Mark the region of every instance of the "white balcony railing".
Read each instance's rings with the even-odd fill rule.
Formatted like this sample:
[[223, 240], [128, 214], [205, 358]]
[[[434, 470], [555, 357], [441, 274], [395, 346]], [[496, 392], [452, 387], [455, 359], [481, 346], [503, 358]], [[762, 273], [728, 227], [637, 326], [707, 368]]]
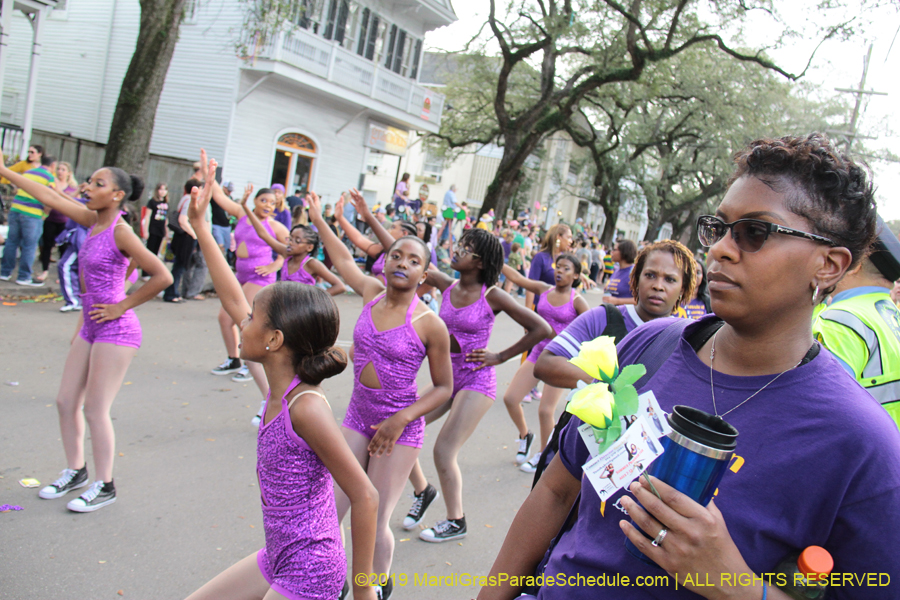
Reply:
[[439, 127], [444, 101], [442, 95], [418, 84], [413, 80], [395, 73], [312, 33], [302, 29], [280, 32], [270, 43], [260, 49], [254, 58], [280, 61], [310, 73], [365, 96], [372, 98]]

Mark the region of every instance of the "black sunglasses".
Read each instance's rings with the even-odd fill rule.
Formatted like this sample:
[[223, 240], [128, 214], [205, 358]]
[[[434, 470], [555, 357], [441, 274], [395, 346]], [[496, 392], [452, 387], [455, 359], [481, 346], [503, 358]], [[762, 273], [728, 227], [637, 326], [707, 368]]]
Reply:
[[735, 243], [741, 251], [752, 253], [758, 252], [772, 233], [783, 234], [806, 239], [814, 242], [827, 244], [833, 247], [838, 245], [830, 239], [814, 234], [786, 227], [773, 223], [756, 219], [740, 219], [728, 224], [716, 216], [709, 215], [699, 216], [697, 225], [699, 242], [706, 247], [710, 247], [725, 237], [726, 233], [730, 230]]

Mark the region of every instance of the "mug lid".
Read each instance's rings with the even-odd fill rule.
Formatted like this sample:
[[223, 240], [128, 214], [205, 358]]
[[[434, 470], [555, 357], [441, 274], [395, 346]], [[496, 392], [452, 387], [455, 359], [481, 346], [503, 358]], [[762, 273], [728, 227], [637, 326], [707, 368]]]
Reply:
[[674, 430], [687, 438], [712, 448], [728, 451], [733, 451], [736, 447], [738, 432], [735, 428], [720, 417], [708, 413], [699, 409], [682, 405], [676, 405], [668, 419], [669, 423]]

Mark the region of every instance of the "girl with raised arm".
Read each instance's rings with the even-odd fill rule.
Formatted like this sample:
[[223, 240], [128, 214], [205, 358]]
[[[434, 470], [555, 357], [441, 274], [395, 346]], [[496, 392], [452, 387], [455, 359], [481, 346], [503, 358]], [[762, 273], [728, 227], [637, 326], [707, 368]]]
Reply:
[[[256, 232], [245, 215], [243, 207], [253, 190], [252, 184], [246, 185], [241, 203], [234, 202], [223, 193], [218, 183], [213, 183], [213, 200], [229, 214], [239, 219], [234, 231], [236, 260], [235, 273], [248, 302], [252, 303], [255, 296], [263, 287], [275, 282], [277, 271], [282, 267], [284, 260], [280, 255], [273, 260], [272, 249]], [[238, 354], [239, 330], [235, 323], [223, 308], [217, 317], [228, 356], [227, 360], [211, 371], [216, 375], [225, 375], [235, 373], [239, 381], [246, 381]], [[288, 230], [273, 218], [276, 201], [274, 193], [269, 188], [262, 188], [256, 194], [253, 211], [269, 234], [286, 244], [289, 236]], [[248, 361], [246, 367], [264, 398], [268, 393], [268, 386], [262, 366]], [[258, 412], [251, 421], [254, 426], [259, 425], [265, 400], [263, 400]], [[201, 163], [205, 157], [205, 153], [201, 153]]]
[[[494, 367], [528, 350], [553, 333], [552, 329], [539, 315], [526, 309], [496, 285], [503, 262], [503, 249], [498, 239], [483, 229], [470, 229], [463, 234], [452, 260], [453, 268], [460, 273], [459, 281], [435, 269], [429, 270], [427, 280], [443, 292], [440, 315], [450, 334], [451, 360], [453, 367], [453, 392], [449, 400], [426, 415], [426, 422], [430, 423], [449, 413], [436, 441], [433, 454], [447, 511], [447, 518], [419, 534], [420, 539], [429, 542], [443, 542], [466, 537], [467, 528], [462, 499], [462, 475], [457, 460], [460, 451], [496, 398], [496, 376]], [[410, 478], [415, 490], [415, 500], [403, 524], [405, 529], [412, 529], [421, 522], [428, 507], [437, 496], [434, 486], [429, 484], [417, 462]], [[525, 335], [510, 347], [498, 353], [488, 352], [487, 347], [497, 312], [505, 312], [526, 330]]]
[[354, 598], [375, 600], [375, 591], [367, 580], [372, 568], [378, 495], [341, 436], [319, 382], [342, 372], [348, 363], [344, 351], [334, 346], [339, 328], [339, 311], [329, 296], [317, 287], [282, 281], [258, 292], [251, 307], [237, 278], [233, 275], [204, 217], [213, 187], [208, 177], [202, 193], [194, 189], [188, 214], [222, 306], [242, 328], [241, 357], [261, 364], [271, 385], [263, 420], [257, 435], [257, 467], [266, 543], [264, 547], [225, 570], [190, 596], [190, 600], [282, 598], [302, 600], [338, 598], [346, 575], [346, 562], [334, 500], [333, 478], [347, 492], [352, 511]]
[[[386, 285], [378, 279], [363, 275], [347, 248], [325, 223], [318, 197], [310, 193], [310, 215], [336, 268], [350, 287], [364, 298], [365, 305], [354, 329], [354, 390], [343, 424], [344, 437], [379, 492], [378, 528], [374, 564], [376, 574], [390, 573], [394, 542], [389, 526], [389, 519], [422, 446], [424, 435], [425, 415], [448, 400], [453, 387], [449, 335], [443, 322], [418, 299], [415, 288], [425, 280], [430, 254], [422, 241], [412, 236], [402, 237], [389, 247], [385, 264]], [[415, 378], [427, 355], [433, 387], [419, 397]], [[340, 520], [348, 507], [346, 495], [338, 491], [337, 503]], [[390, 595], [391, 581], [387, 578], [383, 599]]]
[[283, 243], [274, 237], [264, 226], [253, 210], [248, 207], [246, 203], [248, 197], [246, 193], [241, 204], [248, 220], [260, 238], [264, 241], [278, 254], [289, 259], [284, 264], [281, 271], [281, 281], [295, 281], [314, 286], [320, 277], [331, 285], [328, 292], [332, 297], [344, 293], [346, 289], [344, 283], [322, 263], [313, 257], [318, 253], [319, 238], [318, 234], [306, 225], [297, 225], [291, 228], [288, 243]]
[[[544, 318], [553, 328], [553, 335], [559, 334], [578, 316], [590, 310], [587, 302], [576, 290], [581, 275], [582, 265], [575, 255], [566, 253], [558, 256], [555, 262], [555, 285], [526, 278], [507, 265], [503, 266], [502, 273], [513, 283], [534, 294], [537, 314]], [[542, 351], [552, 340], [548, 337], [533, 348], [516, 373], [504, 397], [506, 408], [519, 433], [516, 461], [522, 471], [533, 474], [541, 452], [529, 456], [535, 435], [529, 430], [525, 415], [521, 405], [522, 399], [539, 381], [534, 375], [534, 366]], [[564, 390], [546, 384], [538, 408], [540, 427], [540, 451], [546, 446], [555, 425], [554, 412]]]
[[[339, 226], [353, 244], [375, 260], [370, 271], [373, 276], [381, 278], [384, 284], [384, 266], [386, 258], [385, 251], [396, 240], [404, 236], [417, 236], [417, 231], [414, 224], [398, 219], [394, 220], [387, 230], [374, 219], [368, 223], [379, 240], [375, 243], [352, 225], [345, 217], [343, 212], [344, 204], [343, 195], [338, 201], [335, 208], [335, 213]], [[359, 219], [364, 219], [362, 214]], [[363, 205], [367, 206], [363, 200]]]
[[[172, 277], [162, 262], [145, 248], [142, 242], [120, 217], [122, 202], [139, 199], [143, 189], [143, 180], [114, 167], [104, 167], [93, 173], [84, 192], [87, 205], [75, 202], [52, 187], [46, 187], [12, 171], [0, 163], [0, 174], [44, 204], [90, 229], [79, 252], [83, 324], [78, 335], [73, 339], [65, 364], [57, 400], [61, 433], [68, 466], [54, 483], [41, 489], [38, 496], [44, 499], [61, 498], [73, 490], [90, 485], [84, 454], [85, 420], [90, 427], [96, 479], [80, 497], [69, 502], [67, 508], [77, 512], [92, 512], [116, 501], [116, 494], [113, 480], [114, 434], [110, 413], [111, 407], [129, 366], [141, 343], [141, 325], [132, 309], [153, 298], [172, 282]], [[152, 277], [147, 283], [127, 297], [124, 291], [125, 273], [131, 258]]]

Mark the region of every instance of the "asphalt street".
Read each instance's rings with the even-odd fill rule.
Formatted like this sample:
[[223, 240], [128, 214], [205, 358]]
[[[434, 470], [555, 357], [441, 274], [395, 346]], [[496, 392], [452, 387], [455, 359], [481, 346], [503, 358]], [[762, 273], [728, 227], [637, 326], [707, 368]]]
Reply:
[[[21, 511], [0, 512], [0, 599], [178, 599], [186, 596], [232, 563], [258, 550], [265, 543], [255, 471], [255, 431], [249, 422], [261, 400], [254, 383], [237, 383], [209, 372], [226, 357], [215, 318], [220, 304], [215, 298], [175, 306], [155, 300], [137, 309], [143, 328], [143, 346], [132, 363], [113, 408], [117, 440], [115, 474], [117, 502], [94, 513], [76, 514], [64, 507], [69, 498], [45, 501], [18, 483], [22, 478], [37, 478], [42, 486], [53, 482], [65, 465], [55, 405], [62, 368], [78, 317], [58, 312], [61, 302], [29, 303], [9, 299], [0, 308], [0, 503], [21, 506]], [[518, 508], [530, 490], [531, 476], [518, 471], [514, 462], [516, 433], [501, 399], [518, 365], [517, 359], [498, 367], [498, 399], [460, 454], [469, 537], [459, 541], [431, 545], [418, 539], [418, 529], [407, 532], [400, 526], [411, 501], [411, 485], [393, 514], [392, 526], [397, 542], [392, 571], [407, 584], [395, 588], [393, 599], [474, 598], [478, 588], [464, 586], [465, 575], [486, 575]], [[343, 418], [352, 390], [351, 369], [323, 384], [338, 423]], [[348, 346], [362, 303], [358, 296], [346, 295], [337, 299], [342, 318], [340, 343]], [[507, 347], [522, 331], [506, 315], [499, 315], [490, 344], [492, 350]], [[437, 484], [431, 453], [440, 422], [428, 427], [421, 457], [426, 476]], [[437, 587], [416, 586], [416, 577], [460, 574], [460, 585]], [[426, 514], [427, 527], [446, 516], [441, 499]], [[531, 427], [537, 429], [537, 402], [524, 405]], [[586, 295], [592, 307], [600, 303], [599, 292]], [[427, 385], [427, 365], [419, 374], [420, 385]], [[86, 446], [89, 470], [93, 468], [89, 439]]]

